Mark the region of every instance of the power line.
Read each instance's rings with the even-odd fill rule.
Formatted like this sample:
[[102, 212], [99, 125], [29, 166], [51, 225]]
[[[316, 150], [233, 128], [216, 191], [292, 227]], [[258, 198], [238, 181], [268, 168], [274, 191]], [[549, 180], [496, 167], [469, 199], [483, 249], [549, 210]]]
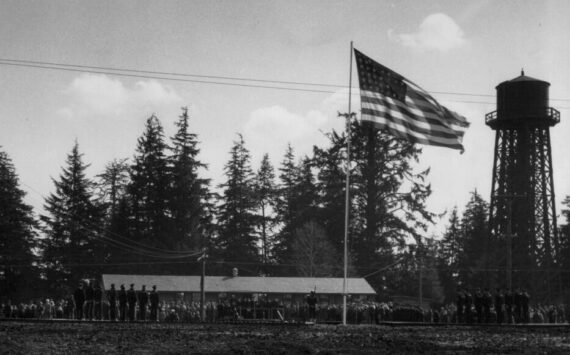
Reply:
[[[245, 84], [200, 80], [182, 79], [179, 77], [189, 77], [207, 79], [239, 81], [277, 84], [282, 85], [293, 85], [323, 87], [339, 88], [347, 88], [343, 85], [320, 83], [292, 81], [284, 81], [264, 79], [224, 76], [206, 75], [170, 72], [141, 70], [135, 69], [95, 66], [39, 61], [24, 60], [0, 58], [0, 64], [7, 65], [45, 69], [92, 73], [151, 79], [179, 81], [197, 83], [224, 85], [271, 89], [309, 92], [324, 93], [335, 93], [335, 91], [276, 86]], [[493, 98], [496, 96], [489, 94], [483, 94], [437, 91], [431, 91], [432, 94], [477, 97], [486, 97]], [[458, 102], [477, 104], [494, 104], [494, 103], [475, 101], [453, 101]], [[557, 101], [570, 102], [570, 99], [549, 99], [552, 101]]]
[[335, 91], [327, 90], [322, 90], [308, 89], [285, 87], [260, 85], [232, 83], [200, 80], [185, 79], [179, 78], [173, 78], [156, 76], [132, 74], [94, 70], [82, 69], [77, 69], [62, 67], [54, 67], [30, 64], [23, 64], [3, 62], [0, 61], [0, 65], [5, 65], [23, 67], [28, 67], [46, 69], [67, 71], [76, 72], [83, 72], [95, 74], [105, 74], [118, 76], [140, 78], [147, 79], [170, 80], [168, 81], [186, 82], [208, 84], [223, 85], [241, 87], [271, 89], [282, 90], [308, 92], [321, 93], [335, 93]]
[[35, 61], [10, 59], [0, 58], [0, 61], [9, 62], [29, 64], [34, 64], [55, 66], [90, 69], [109, 71], [130, 72], [157, 75], [179, 76], [186, 77], [191, 77], [213, 79], [218, 79], [240, 81], [246, 81], [268, 83], [279, 84], [294, 85], [313, 86], [326, 87], [345, 88], [345, 86], [334, 84], [326, 84], [290, 81], [284, 81], [261, 79], [237, 77], [193, 74], [171, 72], [153, 71], [131, 69], [107, 67], [70, 64], [49, 62]]

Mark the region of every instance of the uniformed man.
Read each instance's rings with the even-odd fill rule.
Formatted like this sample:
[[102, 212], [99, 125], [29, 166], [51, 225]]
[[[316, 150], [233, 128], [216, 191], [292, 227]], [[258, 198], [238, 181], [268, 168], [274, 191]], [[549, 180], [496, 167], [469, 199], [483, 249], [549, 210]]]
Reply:
[[529, 306], [530, 300], [530, 296], [526, 289], [523, 289], [521, 293], [521, 309], [522, 315], [521, 313], [522, 322], [527, 323], [530, 321]]
[[85, 318], [89, 320], [93, 320], [94, 297], [94, 289], [90, 281], [88, 284], [85, 290], [85, 295], [86, 313]]
[[119, 308], [119, 313], [120, 321], [124, 322], [126, 320], [127, 304], [128, 302], [127, 295], [124, 284], [123, 283], [120, 287], [119, 296], [118, 294]]
[[491, 321], [491, 306], [493, 303], [493, 298], [488, 288], [485, 288], [483, 294], [483, 310], [485, 323], [490, 323]]
[[147, 320], [146, 319], [146, 310], [148, 302], [148, 294], [146, 290], [146, 285], [142, 285], [142, 287], [138, 294], [138, 299], [140, 316], [139, 319], [143, 321]]
[[307, 296], [307, 300], [306, 301], [308, 305], [309, 313], [309, 320], [315, 322], [316, 320], [316, 309], [317, 299], [315, 291], [311, 291], [311, 293]]
[[75, 317], [78, 321], [79, 320], [83, 319], [83, 310], [85, 299], [85, 295], [83, 287], [83, 283], [79, 283], [78, 288], [74, 291], [73, 295], [73, 299], [75, 307]]
[[456, 297], [456, 302], [457, 310], [456, 312], [457, 316], [457, 320], [456, 318], [457, 323], [461, 323], [465, 322], [464, 315], [465, 299], [465, 295], [463, 291], [460, 287], [457, 288]]
[[117, 293], [114, 284], [110, 284], [110, 288], [107, 292], [107, 298], [109, 302], [109, 319], [114, 322], [117, 318]]
[[468, 324], [473, 322], [472, 314], [473, 296], [472, 295], [467, 288], [464, 293], [465, 297], [465, 318]]
[[135, 320], [137, 297], [136, 293], [134, 289], [134, 284], [131, 284], [129, 289], [127, 292], [127, 297], [128, 307], [129, 305], [128, 313], [129, 321], [133, 322]]
[[158, 321], [158, 314], [159, 300], [159, 296], [157, 292], [156, 291], [156, 285], [152, 285], [152, 290], [149, 296], [150, 302], [150, 320], [153, 321]]
[[505, 296], [500, 288], [497, 288], [496, 291], [494, 299], [494, 305], [495, 311], [497, 315], [497, 323], [500, 324], [504, 322], [504, 310], [503, 310], [505, 302]]
[[506, 314], [507, 320], [506, 318], [506, 323], [513, 323], [513, 302], [514, 304], [513, 298], [513, 294], [510, 288], [507, 288], [506, 292], [505, 293], [505, 308]]
[[515, 322], [517, 323], [521, 323], [522, 321], [522, 293], [519, 287], [517, 289], [514, 294], [513, 298], [514, 302], [514, 314]]
[[483, 323], [483, 307], [484, 299], [483, 294], [480, 289], [481, 288], [477, 288], [474, 297], [474, 304], [476, 312], [477, 318], [477, 322], [479, 323]]
[[101, 315], [102, 303], [102, 290], [99, 284], [100, 283], [95, 283], [94, 290], [93, 289], [94, 298], [93, 296], [94, 312], [94, 317], [97, 321], [102, 319]]

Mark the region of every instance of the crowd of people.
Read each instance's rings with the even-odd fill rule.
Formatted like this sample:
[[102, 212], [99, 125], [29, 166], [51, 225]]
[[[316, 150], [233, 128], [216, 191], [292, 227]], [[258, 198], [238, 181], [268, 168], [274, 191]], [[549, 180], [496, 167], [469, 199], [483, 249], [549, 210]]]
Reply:
[[[246, 320], [270, 320], [286, 322], [326, 322], [337, 323], [342, 321], [342, 305], [319, 303], [315, 292], [309, 293], [303, 302], [284, 302], [278, 298], [273, 299], [266, 297], [237, 297], [233, 295], [203, 304], [204, 320], [200, 302], [187, 302], [182, 299], [165, 301], [160, 299], [155, 285], [149, 293], [144, 285], [137, 291], [132, 283], [128, 289], [123, 285], [116, 289], [114, 283], [105, 293], [96, 282], [85, 284], [81, 283], [69, 298], [57, 300], [48, 299], [16, 304], [6, 301], [1, 306], [3, 318], [65, 319], [92, 320], [171, 322], [230, 322]], [[456, 303], [428, 309], [413, 305], [399, 305], [388, 302], [376, 302], [366, 301], [350, 302], [347, 307], [347, 322], [353, 324], [376, 324], [388, 321], [445, 323], [566, 323], [565, 307], [552, 305], [545, 306], [538, 304], [530, 307], [530, 295], [523, 289], [501, 291], [499, 288], [493, 295], [488, 289], [476, 289], [472, 292], [466, 289], [457, 289]]]
[[468, 289], [458, 287], [456, 299], [456, 314], [457, 322], [464, 323], [527, 323], [542, 320], [560, 319], [559, 315], [564, 313], [560, 307], [550, 306], [546, 308], [540, 305], [531, 308], [530, 301], [530, 296], [527, 290], [519, 288], [513, 291], [497, 289], [493, 295], [488, 289], [477, 288], [472, 292]]

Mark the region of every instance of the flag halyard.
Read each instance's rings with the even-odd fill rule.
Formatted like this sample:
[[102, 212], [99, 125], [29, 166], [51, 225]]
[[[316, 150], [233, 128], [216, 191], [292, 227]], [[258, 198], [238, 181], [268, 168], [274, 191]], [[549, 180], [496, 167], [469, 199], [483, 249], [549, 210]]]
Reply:
[[420, 87], [399, 74], [381, 65], [355, 49], [355, 55], [360, 86], [361, 106], [361, 120], [371, 122], [378, 128], [387, 130], [391, 135], [416, 143], [446, 147], [463, 151], [462, 138], [470, 123], [462, 116], [441, 105], [428, 93]]

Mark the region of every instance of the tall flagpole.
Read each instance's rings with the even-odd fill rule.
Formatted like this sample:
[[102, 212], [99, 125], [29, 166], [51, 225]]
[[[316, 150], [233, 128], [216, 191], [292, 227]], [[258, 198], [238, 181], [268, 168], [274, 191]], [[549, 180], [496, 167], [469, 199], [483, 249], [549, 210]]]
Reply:
[[345, 219], [344, 242], [344, 267], [343, 290], [343, 315], [342, 317], [343, 325], [347, 325], [347, 285], [348, 263], [348, 240], [349, 220], [350, 198], [350, 194], [349, 190], [350, 184], [350, 172], [351, 138], [351, 120], [352, 114], [351, 110], [352, 78], [353, 43], [351, 40], [350, 51], [349, 89], [348, 104], [348, 112], [346, 116], [347, 146], [346, 169], [345, 203]]

